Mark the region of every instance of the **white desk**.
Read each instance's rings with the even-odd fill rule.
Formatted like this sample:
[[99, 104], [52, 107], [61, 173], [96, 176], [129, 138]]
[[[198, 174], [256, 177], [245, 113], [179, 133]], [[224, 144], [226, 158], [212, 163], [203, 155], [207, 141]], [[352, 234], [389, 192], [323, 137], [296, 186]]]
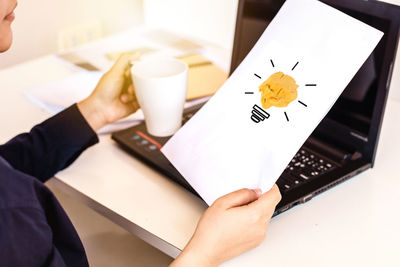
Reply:
[[[364, 173], [326, 192], [307, 203], [296, 207], [278, 216], [272, 220], [266, 241], [259, 247], [225, 264], [226, 266], [400, 266], [399, 248], [400, 227], [400, 183], [399, 158], [400, 144], [399, 101], [389, 100], [376, 162], [375, 168]], [[123, 151], [107, 136], [102, 136], [99, 144], [89, 149], [69, 168], [59, 173], [51, 182], [126, 229], [171, 256], [176, 256], [190, 238], [199, 218], [206, 207], [200, 200]], [[1, 143], [47, 118], [48, 114], [29, 102], [23, 95], [23, 89], [68, 75], [71, 71], [51, 56], [48, 56], [0, 71], [0, 121], [1, 125], [0, 138]]]

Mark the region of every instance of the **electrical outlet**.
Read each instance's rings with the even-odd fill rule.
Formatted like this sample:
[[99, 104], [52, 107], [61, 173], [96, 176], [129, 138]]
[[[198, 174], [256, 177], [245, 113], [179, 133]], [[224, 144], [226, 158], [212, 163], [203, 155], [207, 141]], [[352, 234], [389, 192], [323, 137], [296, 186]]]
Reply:
[[58, 50], [61, 52], [83, 44], [99, 39], [103, 37], [103, 27], [101, 22], [97, 21], [90, 22], [84, 23], [63, 29], [58, 32]]

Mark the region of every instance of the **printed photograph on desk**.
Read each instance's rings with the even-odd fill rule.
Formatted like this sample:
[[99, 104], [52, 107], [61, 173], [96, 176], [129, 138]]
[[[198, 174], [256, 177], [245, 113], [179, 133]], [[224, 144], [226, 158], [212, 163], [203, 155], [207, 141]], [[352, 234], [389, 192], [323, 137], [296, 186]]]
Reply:
[[218, 197], [241, 188], [260, 188], [267, 192], [274, 184], [298, 150], [325, 116], [346, 87], [377, 45], [383, 33], [327, 5], [315, 0], [296, 1], [288, 0], [283, 6], [251, 51], [220, 89], [198, 113], [175, 134], [163, 148], [162, 152], [210, 206]]

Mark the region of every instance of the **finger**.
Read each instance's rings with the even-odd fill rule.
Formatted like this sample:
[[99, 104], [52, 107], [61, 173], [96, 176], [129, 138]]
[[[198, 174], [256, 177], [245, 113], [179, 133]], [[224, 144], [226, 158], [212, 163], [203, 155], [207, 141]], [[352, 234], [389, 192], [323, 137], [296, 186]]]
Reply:
[[129, 84], [128, 86], [124, 88], [123, 94], [127, 94], [132, 96], [134, 100], [135, 98], [136, 100], [136, 96], [135, 91], [133, 85], [134, 84]]
[[132, 103], [128, 103], [124, 105], [123, 104], [122, 110], [123, 108], [123, 112], [125, 115], [125, 117], [128, 116], [133, 113], [137, 111], [138, 110], [138, 106], [137, 106], [136, 102], [130, 102]]
[[265, 212], [265, 214], [266, 214], [274, 208], [275, 208], [278, 203], [279, 203], [281, 199], [281, 195], [279, 189], [276, 184], [269, 190], [269, 191], [261, 195], [258, 199], [258, 200], [250, 204], [251, 207]]
[[127, 79], [132, 79], [131, 72], [131, 70], [132, 69], [128, 68], [126, 69], [124, 74]]
[[130, 92], [132, 92], [132, 89], [128, 89], [127, 92], [123, 92], [121, 95], [121, 100], [124, 102], [128, 102], [137, 101], [137, 98], [135, 94]]
[[121, 74], [125, 74], [126, 69], [130, 66], [130, 62], [135, 60], [139, 59], [140, 55], [140, 53], [125, 53], [127, 54], [122, 54], [111, 69], [110, 72], [118, 73]]
[[128, 93], [132, 95], [136, 95], [135, 94], [134, 86], [132, 85], [130, 85], [127, 90]]
[[245, 205], [250, 203], [258, 199], [261, 194], [261, 190], [242, 189], [233, 192], [224, 196], [223, 196], [216, 200], [216, 205], [220, 205], [222, 208], [227, 209], [231, 208]]
[[129, 82], [129, 86], [127, 90], [128, 93], [133, 94], [134, 94], [134, 88], [132, 74], [131, 69], [128, 68], [125, 72], [125, 79]]
[[133, 101], [135, 99], [133, 95], [129, 94], [123, 94], [120, 96], [121, 102], [124, 102], [122, 103], [126, 104]]

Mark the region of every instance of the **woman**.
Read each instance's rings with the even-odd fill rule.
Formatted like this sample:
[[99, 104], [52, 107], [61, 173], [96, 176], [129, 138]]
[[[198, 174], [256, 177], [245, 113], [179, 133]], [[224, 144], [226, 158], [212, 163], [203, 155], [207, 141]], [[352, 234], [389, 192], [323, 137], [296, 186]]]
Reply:
[[[136, 111], [139, 107], [135, 97], [134, 90], [130, 77], [126, 76], [130, 61], [136, 59], [136, 55], [123, 55], [103, 77], [91, 95], [87, 98], [33, 128], [29, 133], [19, 135], [0, 147], [0, 266], [88, 266], [87, 259], [81, 242], [71, 222], [54, 196], [43, 184], [60, 170], [68, 166], [87, 148], [98, 142], [95, 131], [107, 124], [123, 118]], [[217, 266], [221, 263], [255, 247], [264, 240], [269, 221], [277, 204], [280, 200], [280, 193], [275, 185], [270, 191], [262, 195], [260, 190], [243, 189], [224, 196], [217, 200], [203, 215], [192, 238], [178, 258], [170, 265], [174, 266]], [[0, 0], [0, 53], [8, 50], [12, 42], [11, 24], [15, 17], [13, 12], [17, 4], [15, 0]]]

